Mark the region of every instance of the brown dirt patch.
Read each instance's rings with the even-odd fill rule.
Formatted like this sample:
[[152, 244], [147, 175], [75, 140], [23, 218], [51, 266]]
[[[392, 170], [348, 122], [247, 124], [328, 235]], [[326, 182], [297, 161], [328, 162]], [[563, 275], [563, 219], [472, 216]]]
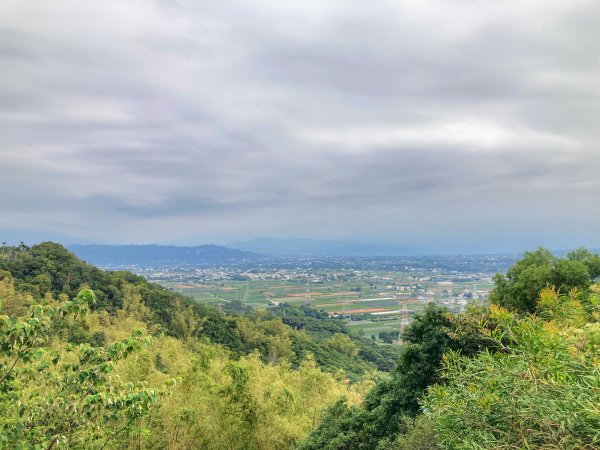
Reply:
[[337, 311], [333, 311], [328, 314], [345, 314], [364, 313], [379, 312], [388, 311], [388, 309], [384, 308], [365, 308], [361, 309], [356, 309]]
[[[355, 292], [341, 292], [327, 293], [316, 291], [312, 292], [310, 292], [310, 296], [313, 297], [317, 297], [321, 298], [324, 297], [331, 297], [343, 295], [356, 295], [359, 293]], [[306, 293], [291, 293], [286, 295], [289, 297], [303, 297], [307, 295]]]
[[208, 286], [201, 284], [178, 284], [180, 285], [175, 285], [175, 288], [182, 289], [202, 288], [207, 288]]

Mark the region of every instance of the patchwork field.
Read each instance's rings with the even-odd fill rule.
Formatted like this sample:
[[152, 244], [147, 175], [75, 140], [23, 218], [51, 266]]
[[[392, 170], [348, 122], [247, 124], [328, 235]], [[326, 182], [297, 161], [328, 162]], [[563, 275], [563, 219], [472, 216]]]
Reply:
[[326, 311], [331, 315], [342, 316], [351, 328], [366, 335], [399, 329], [401, 316], [410, 317], [423, 309], [427, 303], [432, 302], [446, 306], [452, 310], [460, 310], [469, 302], [481, 295], [486, 294], [492, 283], [486, 280], [447, 280], [433, 279], [400, 272], [387, 273], [364, 274], [340, 280], [308, 281], [304, 279], [265, 279], [227, 280], [216, 282], [160, 282], [167, 287], [192, 297], [202, 303], [217, 306], [236, 301], [257, 309], [265, 309], [274, 304], [285, 303], [298, 306], [306, 304], [318, 310]]

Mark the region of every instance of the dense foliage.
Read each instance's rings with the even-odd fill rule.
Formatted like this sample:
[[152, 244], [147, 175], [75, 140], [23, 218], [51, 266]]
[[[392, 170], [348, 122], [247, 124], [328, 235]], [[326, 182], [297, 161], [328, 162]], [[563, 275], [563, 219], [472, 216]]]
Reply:
[[533, 252], [526, 252], [523, 258], [515, 263], [505, 275], [497, 274], [494, 280], [496, 285], [490, 296], [491, 302], [512, 310], [531, 313], [535, 312], [538, 297], [543, 289], [552, 286], [565, 293], [574, 288], [586, 294], [594, 279], [600, 276], [600, 256], [594, 254], [583, 248], [571, 252], [564, 258], [555, 257], [549, 250], [540, 248]]
[[131, 337], [103, 348], [85, 344], [64, 346], [51, 342], [55, 322], [70, 317], [74, 319], [83, 318], [88, 312], [88, 303], [95, 300], [92, 291], [84, 290], [75, 299], [58, 304], [38, 304], [31, 306], [28, 316], [21, 319], [13, 319], [6, 315], [0, 315], [0, 447], [5, 448], [50, 448], [64, 444], [69, 447], [82, 448], [102, 448], [130, 430], [133, 422], [148, 414], [151, 406], [158, 402], [159, 390], [149, 389], [142, 382], [124, 383], [117, 377], [111, 376], [116, 362], [141, 349], [143, 342], [143, 332], [137, 330]]
[[466, 358], [455, 352], [448, 353], [444, 363], [444, 383], [431, 388], [425, 404], [428, 416], [435, 420], [441, 443], [445, 448], [475, 449], [484, 448], [539, 448], [596, 449], [600, 444], [600, 328], [598, 309], [600, 305], [600, 288], [594, 287], [596, 292], [590, 297], [593, 312], [589, 316], [577, 293], [562, 295], [552, 289], [543, 290], [538, 301], [539, 316], [520, 317], [500, 307], [491, 307], [490, 316], [497, 324], [489, 335], [503, 350], [496, 352], [482, 352], [474, 358]]
[[[600, 275], [600, 257], [582, 249], [559, 259], [543, 249], [528, 253], [503, 276], [497, 276], [491, 306], [469, 307], [465, 313], [455, 315], [430, 304], [402, 334], [403, 346], [376, 345], [372, 340], [352, 335], [341, 321], [309, 308], [285, 305], [260, 312], [234, 307], [228, 314], [203, 306], [126, 272], [104, 272], [83, 263], [57, 244], [45, 243], [38, 246], [0, 247], [0, 448], [8, 448], [269, 449], [416, 449], [561, 448], [596, 449], [600, 445], [600, 284], [594, 280]], [[381, 379], [376, 369], [392, 371]]]

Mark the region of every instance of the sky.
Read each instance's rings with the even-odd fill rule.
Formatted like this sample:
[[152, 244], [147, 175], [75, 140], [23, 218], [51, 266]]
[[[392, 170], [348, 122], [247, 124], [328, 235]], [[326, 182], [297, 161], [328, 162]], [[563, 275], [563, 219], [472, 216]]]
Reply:
[[340, 1], [210, 0], [54, 0], [3, 0], [0, 5], [0, 240], [58, 240], [65, 243], [152, 243], [181, 244], [224, 243], [260, 236], [386, 242], [432, 252], [475, 252], [518, 251], [543, 245], [555, 249], [600, 245], [600, 1], [515, 0], [497, 1], [450, 0]]

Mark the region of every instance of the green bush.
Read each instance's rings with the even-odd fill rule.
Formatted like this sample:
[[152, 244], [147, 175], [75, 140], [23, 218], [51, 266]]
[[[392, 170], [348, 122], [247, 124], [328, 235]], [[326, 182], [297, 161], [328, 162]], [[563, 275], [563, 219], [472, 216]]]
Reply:
[[463, 357], [459, 352], [451, 352], [445, 357], [443, 382], [431, 388], [425, 402], [426, 414], [435, 421], [441, 443], [444, 448], [461, 449], [516, 448], [597, 449], [600, 445], [600, 380], [600, 324], [595, 322], [582, 323], [573, 319], [581, 318], [582, 306], [572, 297], [559, 295], [556, 290], [549, 289], [541, 293], [545, 311], [553, 311], [551, 321], [534, 316], [522, 318], [502, 308], [491, 307], [491, 318], [497, 322], [493, 331], [485, 330], [501, 350], [494, 352], [484, 351], [474, 358]]

